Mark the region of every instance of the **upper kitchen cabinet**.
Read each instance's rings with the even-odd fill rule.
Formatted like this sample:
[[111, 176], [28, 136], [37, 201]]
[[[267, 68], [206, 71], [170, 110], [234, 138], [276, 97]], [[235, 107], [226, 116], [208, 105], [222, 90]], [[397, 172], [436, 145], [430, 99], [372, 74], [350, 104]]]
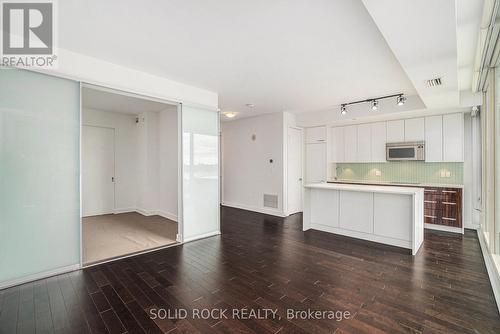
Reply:
[[464, 118], [463, 113], [456, 113], [454, 114], [447, 114], [442, 116], [442, 120], [443, 124], [442, 126], [443, 136], [443, 161], [450, 162], [460, 162], [464, 161]]
[[315, 143], [311, 144], [305, 144], [305, 168], [306, 172], [305, 175], [305, 179], [306, 183], [312, 183], [325, 182], [326, 180], [327, 169], [326, 152], [326, 143]]
[[357, 162], [358, 160], [357, 156], [358, 146], [357, 142], [358, 140], [358, 136], [357, 132], [358, 126], [356, 125], [350, 125], [352, 126], [347, 126], [343, 128], [344, 134], [344, 139], [345, 151], [344, 158], [345, 162]]
[[318, 126], [320, 127], [316, 127], [306, 128], [305, 135], [305, 139], [306, 143], [317, 143], [326, 142], [326, 127], [324, 126]]
[[345, 155], [344, 132], [344, 127], [331, 127], [330, 130], [329, 140], [328, 144], [329, 148], [329, 162], [337, 162], [341, 163], [345, 161]]
[[413, 118], [404, 120], [404, 141], [408, 142], [423, 141], [425, 140], [425, 123], [424, 118]]
[[405, 141], [405, 121], [403, 120], [395, 120], [391, 121], [387, 121], [387, 138], [386, 142], [388, 143], [403, 142]]
[[386, 139], [387, 133], [386, 122], [371, 123], [371, 162], [386, 162]]
[[372, 126], [371, 122], [366, 124], [361, 124], [357, 126], [357, 162], [371, 162], [372, 160], [371, 144], [372, 130]]
[[443, 162], [443, 119], [441, 115], [437, 116], [433, 116], [425, 117], [425, 160], [428, 162]]

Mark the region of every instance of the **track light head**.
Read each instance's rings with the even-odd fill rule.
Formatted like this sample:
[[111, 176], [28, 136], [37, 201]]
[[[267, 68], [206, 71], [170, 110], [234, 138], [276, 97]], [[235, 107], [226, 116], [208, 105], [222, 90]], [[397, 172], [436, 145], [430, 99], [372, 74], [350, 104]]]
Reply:
[[346, 106], [343, 104], [341, 106], [341, 115], [345, 115], [347, 112]]
[[378, 104], [379, 104], [378, 100], [372, 100], [371, 104], [371, 108], [374, 112], [375, 111], [378, 109]]
[[406, 102], [407, 98], [403, 95], [399, 95], [397, 98], [397, 105], [400, 106], [404, 105]]

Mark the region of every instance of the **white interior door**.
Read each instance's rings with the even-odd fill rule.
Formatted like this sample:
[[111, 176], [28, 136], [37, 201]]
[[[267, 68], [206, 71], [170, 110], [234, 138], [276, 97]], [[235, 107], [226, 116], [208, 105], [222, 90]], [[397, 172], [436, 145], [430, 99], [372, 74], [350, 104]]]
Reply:
[[289, 214], [297, 213], [302, 211], [302, 129], [290, 128], [288, 130], [288, 155], [287, 183], [288, 195], [287, 193], [288, 211]]
[[114, 155], [114, 129], [101, 127], [87, 126], [82, 126], [82, 206], [83, 216], [89, 216], [113, 213], [114, 209], [114, 166], [115, 162]]

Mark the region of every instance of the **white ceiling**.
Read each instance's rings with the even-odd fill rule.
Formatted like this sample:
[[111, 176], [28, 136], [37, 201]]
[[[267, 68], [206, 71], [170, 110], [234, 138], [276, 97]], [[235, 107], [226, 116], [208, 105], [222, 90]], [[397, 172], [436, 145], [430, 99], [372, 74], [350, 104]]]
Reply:
[[[219, 105], [222, 111], [237, 111], [239, 117], [281, 111], [299, 112], [337, 109], [340, 103], [401, 92], [416, 100], [418, 108], [444, 108], [458, 105], [460, 90], [470, 89], [475, 46], [483, 0], [315, 0], [313, 6], [310, 0], [253, 0], [219, 0], [215, 1], [197, 0], [134, 1], [128, 0], [67, 0], [59, 2], [59, 45], [66, 49], [219, 93]], [[441, 75], [446, 85], [432, 90], [424, 86], [424, 80]], [[256, 104], [253, 110], [244, 106], [248, 103]]]
[[82, 90], [82, 105], [84, 108], [95, 109], [104, 111], [122, 113], [136, 115], [146, 112], [157, 112], [171, 108], [175, 108], [175, 106], [158, 102], [120, 94], [100, 89], [95, 89], [84, 87]]
[[[214, 1], [198, 0], [138, 1], [67, 0], [59, 2], [59, 43], [61, 47], [122, 65], [152, 73], [219, 93], [221, 110], [243, 112], [249, 115], [287, 110], [294, 112], [324, 109], [345, 102], [401, 92], [415, 96], [416, 91], [360, 0], [315, 0], [313, 6], [310, 0], [253, 0], [222, 0]], [[254, 109], [245, 108], [246, 102], [257, 105]]]

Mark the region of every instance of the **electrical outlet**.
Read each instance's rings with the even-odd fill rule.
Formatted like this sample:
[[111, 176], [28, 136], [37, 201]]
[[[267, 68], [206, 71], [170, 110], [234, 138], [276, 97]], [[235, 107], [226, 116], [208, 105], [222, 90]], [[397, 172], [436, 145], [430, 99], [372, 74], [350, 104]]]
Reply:
[[446, 171], [445, 170], [441, 170], [440, 172], [440, 176], [441, 178], [445, 178], [446, 176]]
[[446, 171], [446, 176], [447, 178], [451, 177], [451, 172], [450, 171]]
[[382, 174], [380, 170], [376, 170], [375, 173], [376, 176], [381, 176]]

